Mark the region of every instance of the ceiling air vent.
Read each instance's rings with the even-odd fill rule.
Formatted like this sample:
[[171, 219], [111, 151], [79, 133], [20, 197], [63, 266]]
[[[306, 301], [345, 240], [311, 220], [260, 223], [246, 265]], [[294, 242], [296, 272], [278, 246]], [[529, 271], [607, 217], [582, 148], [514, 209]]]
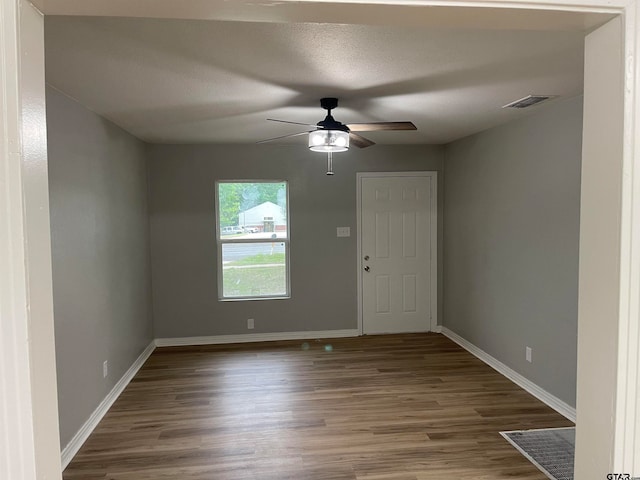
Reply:
[[501, 108], [516, 108], [520, 109], [529, 107], [538, 104], [547, 100], [554, 97], [550, 95], [529, 95], [525, 97], [505, 105]]

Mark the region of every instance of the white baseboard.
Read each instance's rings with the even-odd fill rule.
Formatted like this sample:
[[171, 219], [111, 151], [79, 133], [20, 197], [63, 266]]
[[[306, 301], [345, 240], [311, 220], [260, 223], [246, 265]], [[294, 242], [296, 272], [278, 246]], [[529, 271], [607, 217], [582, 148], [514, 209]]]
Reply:
[[107, 412], [135, 375], [156, 348], [155, 342], [153, 340], [145, 349], [94, 411], [89, 418], [62, 451], [61, 456], [63, 470], [70, 462]]
[[244, 343], [272, 341], [329, 338], [358, 337], [360, 332], [356, 329], [346, 329], [342, 330], [311, 331], [295, 332], [259, 333], [251, 334], [224, 335], [216, 336], [180, 337], [176, 338], [156, 338], [155, 345], [159, 347], [176, 346], [210, 345], [219, 344]]
[[543, 402], [574, 423], [576, 422], [576, 409], [548, 392], [504, 364], [479, 348], [445, 327], [441, 327], [441, 333], [446, 336], [494, 369]]

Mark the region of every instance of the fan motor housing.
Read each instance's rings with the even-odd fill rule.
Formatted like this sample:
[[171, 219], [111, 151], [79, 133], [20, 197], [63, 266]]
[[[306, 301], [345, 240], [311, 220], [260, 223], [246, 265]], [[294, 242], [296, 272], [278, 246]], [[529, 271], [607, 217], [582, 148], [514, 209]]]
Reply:
[[343, 131], [349, 133], [350, 129], [346, 125], [342, 123], [337, 121], [329, 114], [325, 119], [317, 123], [317, 126], [323, 129], [328, 130], [336, 130]]

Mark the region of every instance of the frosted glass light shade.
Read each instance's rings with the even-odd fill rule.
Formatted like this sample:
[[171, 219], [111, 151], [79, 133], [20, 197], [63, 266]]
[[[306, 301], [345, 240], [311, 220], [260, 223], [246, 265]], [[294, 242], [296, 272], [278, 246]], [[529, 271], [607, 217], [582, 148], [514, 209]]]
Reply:
[[348, 150], [349, 146], [349, 133], [341, 130], [324, 130], [320, 129], [309, 133], [309, 149], [313, 151], [322, 152], [340, 152]]

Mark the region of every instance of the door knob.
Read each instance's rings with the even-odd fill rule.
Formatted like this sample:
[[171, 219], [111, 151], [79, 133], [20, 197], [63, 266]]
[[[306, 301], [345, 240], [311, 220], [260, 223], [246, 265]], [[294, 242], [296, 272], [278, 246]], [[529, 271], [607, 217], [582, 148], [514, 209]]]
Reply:
[[369, 266], [365, 266], [364, 269], [367, 273], [368, 272], [370, 271], [370, 267]]

